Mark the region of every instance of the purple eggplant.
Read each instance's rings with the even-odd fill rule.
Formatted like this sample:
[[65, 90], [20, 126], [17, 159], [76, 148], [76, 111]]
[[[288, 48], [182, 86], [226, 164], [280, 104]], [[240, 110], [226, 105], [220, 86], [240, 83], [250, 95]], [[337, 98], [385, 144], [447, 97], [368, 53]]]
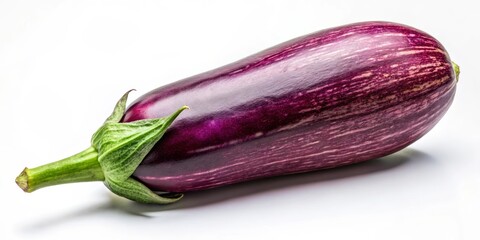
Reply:
[[[422, 31], [400, 24], [384, 22], [363, 22], [320, 31], [288, 41], [236, 62], [156, 89], [139, 98], [123, 113], [124, 107], [116, 110], [115, 125], [130, 124], [156, 119], [164, 119], [161, 136], [146, 147], [134, 147], [121, 152], [143, 152], [125, 174], [116, 176], [123, 163], [131, 160], [115, 160], [115, 156], [103, 163], [102, 149], [95, 137], [107, 135], [101, 132], [94, 135], [93, 148], [99, 152], [98, 158], [104, 175], [93, 180], [103, 180], [109, 188], [118, 194], [139, 202], [156, 202], [133, 196], [143, 191], [177, 193], [207, 189], [260, 178], [305, 172], [351, 164], [391, 154], [413, 143], [429, 131], [445, 113], [453, 101], [459, 69], [450, 59], [444, 47], [435, 39]], [[128, 194], [121, 191], [131, 185], [122, 185], [127, 179], [144, 188]], [[177, 110], [184, 105], [190, 106], [188, 111]], [[25, 191], [25, 183], [16, 179]], [[24, 170], [22, 179], [30, 177]]]
[[123, 120], [130, 121], [164, 116], [185, 103], [191, 109], [181, 115], [146, 157], [134, 173], [135, 177], [152, 189], [173, 192], [200, 190], [258, 178], [303, 172], [340, 166], [388, 155], [409, 145], [429, 131], [439, 120], [452, 102], [455, 90], [455, 73], [448, 55], [440, 43], [430, 36], [413, 28], [391, 23], [370, 22], [350, 25], [321, 31], [289, 41], [234, 63], [157, 89], [143, 96], [128, 109]]

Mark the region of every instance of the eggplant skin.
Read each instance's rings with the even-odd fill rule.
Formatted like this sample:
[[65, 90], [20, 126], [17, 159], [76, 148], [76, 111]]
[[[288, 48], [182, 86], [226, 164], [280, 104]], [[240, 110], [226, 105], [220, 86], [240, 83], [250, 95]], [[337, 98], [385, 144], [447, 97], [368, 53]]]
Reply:
[[305, 172], [351, 164], [391, 154], [409, 145], [424, 135], [439, 121], [451, 104], [454, 97], [456, 81], [455, 73], [447, 52], [437, 40], [422, 31], [400, 24], [384, 22], [363, 22], [320, 31], [288, 41], [231, 64], [158, 88], [141, 97], [131, 105], [124, 116], [123, 122], [167, 116], [181, 106], [188, 105], [191, 109], [182, 113], [132, 175], [154, 191], [185, 192], [211, 188], [259, 178]]

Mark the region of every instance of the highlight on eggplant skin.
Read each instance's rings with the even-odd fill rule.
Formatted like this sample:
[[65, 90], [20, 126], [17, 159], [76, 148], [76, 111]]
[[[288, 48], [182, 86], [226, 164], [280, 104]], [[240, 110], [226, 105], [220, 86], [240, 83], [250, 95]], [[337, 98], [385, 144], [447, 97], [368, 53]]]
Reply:
[[122, 121], [127, 122], [164, 116], [172, 112], [181, 105], [188, 105], [190, 110], [182, 114], [153, 148], [134, 172], [133, 177], [154, 191], [183, 192], [207, 189], [259, 178], [297, 173], [341, 166], [384, 156], [395, 152], [413, 143], [429, 131], [447, 111], [454, 97], [458, 68], [450, 59], [444, 47], [433, 37], [419, 30], [400, 24], [385, 22], [363, 22], [320, 31], [288, 41], [226, 66], [161, 87], [144, 95], [128, 108]]

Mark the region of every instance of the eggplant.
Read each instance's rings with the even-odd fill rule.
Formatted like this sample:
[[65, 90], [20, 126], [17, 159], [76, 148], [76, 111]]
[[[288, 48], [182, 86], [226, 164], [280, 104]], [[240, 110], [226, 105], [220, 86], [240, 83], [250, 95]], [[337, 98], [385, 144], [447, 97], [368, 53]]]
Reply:
[[[388, 155], [406, 147], [425, 135], [443, 117], [453, 100], [460, 67], [453, 63], [444, 47], [433, 36], [411, 27], [391, 22], [362, 22], [323, 30], [288, 41], [228, 65], [156, 89], [142, 96], [125, 111], [126, 93], [119, 102], [112, 115], [92, 138], [92, 146], [80, 157], [73, 157], [74, 161], [91, 163], [78, 172], [87, 171], [80, 177], [53, 177], [51, 171], [73, 172], [62, 166], [71, 166], [73, 160], [62, 160], [53, 167], [48, 165], [23, 171], [16, 181], [26, 192], [33, 191], [37, 185], [45, 186], [68, 182], [96, 180], [103, 181], [114, 192], [135, 201], [151, 203], [169, 203], [178, 200], [184, 192], [202, 190], [261, 178], [312, 171], [356, 163]], [[95, 156], [83, 157], [93, 152]]]

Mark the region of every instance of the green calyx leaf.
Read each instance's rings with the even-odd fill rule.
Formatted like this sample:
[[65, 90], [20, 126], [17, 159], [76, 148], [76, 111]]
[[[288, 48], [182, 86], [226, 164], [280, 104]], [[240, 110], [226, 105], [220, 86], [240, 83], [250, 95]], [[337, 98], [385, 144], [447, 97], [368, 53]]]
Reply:
[[125, 111], [127, 98], [129, 91], [118, 101], [112, 114], [92, 137], [91, 146], [96, 149], [98, 153], [98, 161], [103, 171], [105, 179], [104, 182], [109, 189], [116, 194], [138, 202], [149, 203], [170, 203], [178, 200], [182, 197], [181, 195], [168, 197], [157, 195], [141, 183], [131, 177], [134, 171], [153, 147], [161, 138], [167, 129], [183, 110], [189, 108], [184, 106], [179, 109], [168, 117], [153, 119], [148, 119], [125, 123], [119, 123]]
[[173, 121], [187, 107], [182, 107], [174, 113], [166, 118], [148, 119], [127, 123], [107, 122], [92, 136], [92, 146], [97, 150], [99, 155], [98, 160], [106, 176], [111, 179], [117, 181], [125, 181], [135, 170], [148, 153], [160, 139]]
[[125, 93], [124, 94], [117, 102], [111, 115], [106, 119], [105, 123], [113, 122], [116, 123], [120, 122], [125, 112], [127, 99], [130, 92], [135, 91], [135, 89], [131, 89]]
[[142, 203], [167, 204], [175, 202], [179, 200], [183, 197], [183, 194], [178, 194], [170, 196], [166, 195], [159, 195], [155, 193], [149, 189], [144, 185], [133, 178], [129, 178], [124, 181], [118, 182], [106, 179], [105, 184], [112, 192], [116, 194], [131, 200]]

